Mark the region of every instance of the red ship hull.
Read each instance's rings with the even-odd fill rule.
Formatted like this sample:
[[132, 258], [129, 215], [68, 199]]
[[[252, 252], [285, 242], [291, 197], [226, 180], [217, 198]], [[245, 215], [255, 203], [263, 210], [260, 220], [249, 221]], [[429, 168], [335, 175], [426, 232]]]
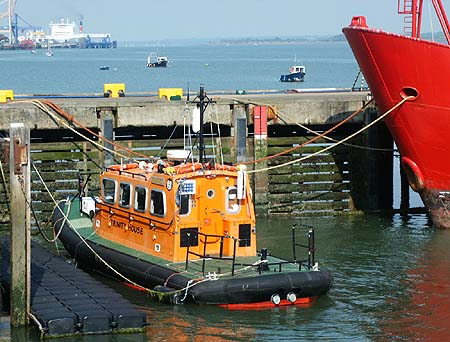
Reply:
[[385, 121], [400, 152], [402, 166], [406, 173], [411, 187], [418, 192], [434, 225], [441, 228], [450, 228], [450, 94], [448, 90], [450, 83], [450, 46], [442, 44], [367, 28], [363, 17], [353, 18], [352, 25], [343, 29], [345, 35], [375, 99], [381, 115], [408, 96], [414, 96], [396, 110], [387, 116]]

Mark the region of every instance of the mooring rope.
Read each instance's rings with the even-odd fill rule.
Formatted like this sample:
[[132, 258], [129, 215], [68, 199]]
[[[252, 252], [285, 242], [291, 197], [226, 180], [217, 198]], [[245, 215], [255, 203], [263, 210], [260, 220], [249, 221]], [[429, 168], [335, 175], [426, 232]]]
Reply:
[[[61, 223], [59, 232], [55, 235], [60, 235], [65, 223], [67, 223], [75, 234], [79, 237], [80, 240], [90, 251], [96, 257], [109, 269], [120, 278], [132, 285], [147, 292], [148, 293], [159, 298], [169, 295], [173, 295], [181, 293], [203, 282], [217, 280], [209, 277], [200, 278], [196, 279], [192, 279], [188, 282], [186, 286], [180, 289], [173, 291], [164, 292], [150, 289], [142, 285], [135, 282], [117, 270], [105, 260], [90, 246], [88, 242], [75, 228], [70, 221], [70, 220], [61, 208], [60, 209], [59, 203], [66, 202], [70, 202], [70, 199], [62, 200], [58, 203], [53, 196], [49, 193], [50, 196], [55, 204], [55, 208], [57, 207], [61, 214], [64, 221]], [[179, 272], [172, 275], [181, 274], [185, 272]], [[53, 228], [56, 229], [56, 226]], [[198, 280], [195, 282], [193, 281]]]
[[166, 141], [164, 145], [160, 150], [157, 156], [158, 158], [162, 155], [161, 154], [165, 149], [169, 143], [175, 133], [175, 132], [178, 127], [178, 125], [175, 125], [175, 126], [171, 133], [169, 137]]
[[404, 98], [390, 109], [382, 115], [370, 123], [354, 133], [332, 145], [326, 147], [320, 150], [303, 157], [289, 161], [289, 162], [260, 169], [247, 171], [248, 174], [263, 172], [283, 167], [303, 161], [325, 152], [340, 145], [356, 136], [364, 131], [368, 129], [383, 119], [393, 111], [399, 107], [405, 102], [409, 100], [414, 98], [413, 96], [409, 96]]
[[[114, 150], [109, 149], [102, 145], [97, 143], [89, 138], [73, 129], [72, 127], [59, 120], [54, 117], [45, 106], [46, 105], [55, 111], [59, 115], [69, 122], [75, 124], [79, 127], [85, 130], [99, 139], [131, 154], [148, 159], [152, 159], [156, 157], [144, 155], [125, 147], [98, 134], [79, 122], [71, 115], [66, 112], [52, 101], [46, 100], [27, 100], [19, 102], [28, 102], [33, 104], [52, 117], [52, 119], [64, 127], [69, 129], [87, 141], [101, 149], [122, 157], [122, 158], [133, 159]], [[257, 105], [265, 105], [272, 109], [276, 115], [284, 121], [283, 117], [287, 118], [300, 127], [316, 135], [317, 136], [297, 146], [278, 153], [274, 155], [255, 160], [242, 163], [240, 164], [255, 164], [262, 161], [268, 160], [293, 151], [313, 142], [321, 138], [331, 141], [336, 142], [336, 140], [327, 136], [327, 134], [353, 118], [368, 106], [374, 99], [370, 99], [365, 105], [337, 124], [325, 132], [319, 133], [303, 125], [292, 120], [287, 116], [276, 110], [276, 108], [270, 105], [246, 101], [245, 102]], [[346, 144], [353, 147], [367, 149], [367, 147], [349, 144]], [[234, 101], [243, 102], [241, 99], [233, 99]], [[387, 149], [375, 149], [382, 151], [387, 151]], [[172, 137], [174, 130], [171, 135]]]
[[[59, 210], [61, 214], [64, 219], [60, 226], [59, 231], [57, 234], [58, 236], [64, 228], [64, 224], [67, 223], [72, 231], [77, 235], [80, 240], [90, 251], [90, 252], [118, 277], [130, 284], [151, 294], [160, 296], [163, 295], [169, 295], [179, 293], [186, 289], [185, 288], [171, 292], [163, 292], [149, 289], [133, 281], [127, 277], [117, 270], [105, 260], [91, 247], [87, 241], [77, 230], [72, 224], [70, 220], [60, 207], [59, 204], [60, 203], [65, 202], [67, 205], [67, 202], [72, 202], [68, 199], [62, 200], [58, 203], [50, 194], [56, 206]], [[54, 228], [56, 229], [56, 224]]]
[[[24, 100], [16, 102], [22, 102], [31, 103], [46, 113], [58, 124], [70, 130], [85, 140], [102, 150], [104, 150], [123, 158], [133, 160], [133, 158], [124, 155], [115, 150], [112, 150], [96, 142], [75, 130], [73, 127], [55, 117], [46, 106], [50, 107], [54, 111], [60, 116], [70, 123], [73, 123], [101, 140], [129, 153], [147, 159], [154, 159], [155, 157], [145, 155], [116, 143], [93, 131], [75, 119], [74, 116], [66, 112], [60, 107], [53, 102], [48, 100]], [[325, 132], [321, 133], [315, 131], [291, 119], [277, 110], [274, 106], [252, 101], [244, 101], [241, 99], [232, 99], [233, 101], [258, 105], [263, 105], [269, 107], [274, 112], [276, 116], [286, 122], [283, 117], [288, 119], [303, 129], [316, 135], [317, 136], [301, 144], [280, 152], [276, 154], [255, 160], [244, 162], [240, 164], [256, 164], [262, 161], [269, 160], [296, 150], [321, 138], [334, 142], [337, 142], [337, 140], [327, 136], [328, 133], [350, 120], [368, 106], [374, 99], [369, 100], [365, 105], [337, 124]], [[362, 146], [350, 144], [345, 144], [352, 147], [383, 151], [391, 151], [391, 149], [384, 149], [370, 148]]]
[[[55, 243], [56, 246], [56, 242], [59, 237], [60, 233], [62, 230], [55, 235], [55, 233], [53, 239], [48, 238], [44, 231], [40, 226], [40, 225], [33, 208], [32, 203], [27, 203], [30, 208], [32, 211], [39, 231], [42, 237], [49, 243]], [[33, 161], [31, 161], [31, 165], [32, 165], [37, 175], [44, 187], [47, 192], [52, 198], [55, 203], [55, 201], [53, 197], [50, 192], [50, 191], [40, 173], [36, 167]], [[49, 219], [45, 225], [49, 223], [50, 219]], [[55, 208], [55, 206], [52, 213], [52, 215], [53, 215]], [[64, 222], [66, 219], [65, 217]]]
[[[285, 118], [286, 119], [290, 120], [292, 123], [307, 131], [316, 135], [319, 136], [319, 135], [326, 140], [333, 142], [339, 141], [335, 139], [328, 136], [323, 133], [319, 133], [308, 127], [291, 119], [290, 117], [284, 114], [277, 111], [276, 115], [281, 118], [285, 117], [284, 122], [286, 122]], [[373, 151], [386, 152], [390, 152], [394, 150], [392, 149], [380, 148], [370, 147], [352, 144], [348, 143], [344, 143], [345, 146], [348, 146], [354, 148]], [[310, 141], [306, 143], [310, 143], [312, 141]], [[333, 130], [334, 128], [330, 129]], [[368, 104], [371, 102], [367, 103]]]
[[66, 112], [60, 107], [53, 102], [48, 100], [33, 100], [35, 101], [39, 101], [53, 109], [56, 113], [64, 118], [69, 122], [73, 122], [75, 124], [79, 127], [85, 130], [99, 139], [112, 145], [131, 154], [144, 158], [153, 158], [153, 157], [145, 155], [133, 150], [116, 143], [116, 142], [112, 141], [101, 135], [93, 131], [83, 124], [75, 119], [74, 116]]
[[[83, 139], [98, 147], [100, 150], [104, 150], [111, 153], [127, 159], [132, 159], [127, 156], [116, 151], [108, 148], [97, 142], [89, 138], [83, 134], [79, 132], [73, 127], [62, 120], [45, 107], [45, 106], [41, 101], [37, 100], [33, 100], [32, 103], [46, 113], [58, 124], [70, 130]], [[85, 127], [80, 127], [86, 130], [90, 133], [94, 134], [95, 133]]]
[[308, 130], [316, 134], [316, 136], [299, 145], [293, 147], [275, 154], [255, 160], [242, 163], [245, 164], [257, 164], [257, 163], [275, 158], [293, 151], [312, 143], [320, 138], [324, 138], [333, 139], [328, 137], [326, 135], [349, 121], [364, 110], [367, 106], [373, 102], [373, 98], [371, 100], [350, 115], [346, 118], [324, 132], [320, 133], [314, 131], [306, 127], [301, 125], [304, 129]]
[[[98, 139], [108, 143], [116, 147], [120, 150], [126, 151], [131, 154], [147, 159], [151, 159], [154, 157], [145, 155], [125, 147], [98, 134], [74, 119], [74, 117], [67, 113], [51, 101], [45, 100], [22, 100], [15, 102], [31, 103], [49, 116], [59, 126], [69, 129], [84, 140], [89, 142], [101, 150], [107, 151], [122, 158], [134, 160], [132, 158], [117, 151], [108, 148], [100, 144], [74, 129], [68, 122], [75, 124], [80, 128], [97, 137]], [[51, 109], [57, 113], [60, 117], [56, 116], [56, 115], [49, 110]], [[62, 121], [61, 117], [64, 118], [67, 122]]]
[[27, 313], [28, 315], [33, 321], [37, 326], [41, 334], [40, 335], [41, 341], [42, 339], [43, 341], [46, 330], [46, 328], [45, 330], [41, 323], [34, 314], [31, 311]]
[[[347, 122], [362, 111], [364, 109], [371, 103], [375, 100], [371, 99], [359, 109], [343, 120], [325, 132], [321, 133], [317, 132], [310, 128], [302, 124], [297, 122], [281, 112], [275, 107], [271, 105], [263, 103], [259, 103], [254, 101], [245, 101], [241, 99], [236, 99], [232, 98], [232, 100], [238, 102], [247, 104], [251, 104], [259, 106], [265, 106], [271, 109], [278, 118], [287, 123], [286, 118], [292, 123], [309, 132], [317, 136], [301, 144], [280, 152], [274, 155], [273, 155], [255, 160], [242, 163], [240, 164], [255, 164], [259, 162], [271, 159], [286, 154], [302, 147], [315, 141], [320, 138], [333, 142], [337, 142], [337, 140], [326, 135], [334, 130], [342, 124]], [[368, 150], [384, 152], [388, 152], [393, 151], [393, 149], [377, 148], [345, 143], [345, 146], [361, 149]]]

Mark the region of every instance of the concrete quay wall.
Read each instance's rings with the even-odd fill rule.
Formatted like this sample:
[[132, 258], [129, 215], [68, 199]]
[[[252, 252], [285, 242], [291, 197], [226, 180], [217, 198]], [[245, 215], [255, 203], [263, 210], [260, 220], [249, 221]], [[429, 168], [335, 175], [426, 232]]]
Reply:
[[[294, 122], [305, 124], [335, 124], [359, 108], [368, 101], [368, 92], [304, 93], [280, 94], [213, 95], [208, 96], [216, 103], [210, 105], [205, 114], [205, 121], [232, 126], [233, 122], [233, 110], [236, 105], [243, 105], [250, 121], [251, 121], [252, 108], [256, 105], [268, 105], [276, 108], [276, 112], [288, 117]], [[185, 97], [180, 101], [169, 101], [160, 99], [156, 97], [134, 96], [127, 96], [118, 98], [89, 97], [83, 98], [51, 98], [50, 100], [61, 107], [78, 121], [89, 127], [94, 127], [98, 125], [98, 119], [104, 116], [113, 116], [115, 127], [137, 126], [166, 126], [183, 123], [186, 105]], [[0, 105], [0, 130], [8, 130], [11, 122], [20, 122], [31, 129], [49, 129], [56, 128], [56, 125], [50, 117], [32, 103], [34, 99], [20, 99]], [[363, 116], [358, 116], [352, 121], [360, 123], [364, 120]], [[191, 111], [195, 104], [191, 103], [187, 105]], [[190, 123], [190, 115], [185, 117]], [[280, 120], [277, 124], [284, 124]]]

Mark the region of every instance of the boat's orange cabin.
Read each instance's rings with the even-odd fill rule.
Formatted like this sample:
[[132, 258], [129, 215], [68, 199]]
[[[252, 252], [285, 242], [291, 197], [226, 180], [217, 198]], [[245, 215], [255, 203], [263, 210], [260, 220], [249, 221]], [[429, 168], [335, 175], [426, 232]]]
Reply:
[[256, 255], [256, 239], [255, 218], [251, 192], [247, 174], [243, 171], [233, 167], [218, 165], [209, 168], [199, 163], [182, 164], [177, 166], [156, 167], [142, 163], [111, 166], [100, 175], [101, 191], [100, 201], [96, 205], [96, 212], [93, 222], [96, 233], [107, 239], [142, 252], [156, 256], [172, 262], [185, 261], [188, 245], [190, 251], [200, 254], [231, 256], [247, 256]]

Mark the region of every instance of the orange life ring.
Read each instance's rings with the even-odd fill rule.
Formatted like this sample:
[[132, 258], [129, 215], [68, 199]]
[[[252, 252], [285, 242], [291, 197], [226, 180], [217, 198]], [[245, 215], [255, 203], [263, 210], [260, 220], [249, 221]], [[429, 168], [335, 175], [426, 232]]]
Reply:
[[108, 167], [109, 170], [118, 171], [126, 170], [131, 169], [137, 168], [140, 166], [136, 163], [127, 163], [129, 164], [117, 165], [112, 165]]
[[232, 171], [236, 171], [238, 170], [236, 166], [230, 165], [220, 164], [216, 164], [214, 167], [215, 170], [219, 170]]
[[202, 168], [202, 164], [200, 163], [189, 163], [185, 164], [182, 164], [174, 166], [174, 167], [176, 174], [181, 174], [190, 172], [194, 172], [201, 169]]
[[212, 164], [208, 163], [204, 165], [206, 166], [205, 167], [210, 170], [212, 169], [215, 170], [219, 170], [234, 171], [238, 171], [238, 169], [237, 167], [232, 165], [218, 164], [210, 165]]

